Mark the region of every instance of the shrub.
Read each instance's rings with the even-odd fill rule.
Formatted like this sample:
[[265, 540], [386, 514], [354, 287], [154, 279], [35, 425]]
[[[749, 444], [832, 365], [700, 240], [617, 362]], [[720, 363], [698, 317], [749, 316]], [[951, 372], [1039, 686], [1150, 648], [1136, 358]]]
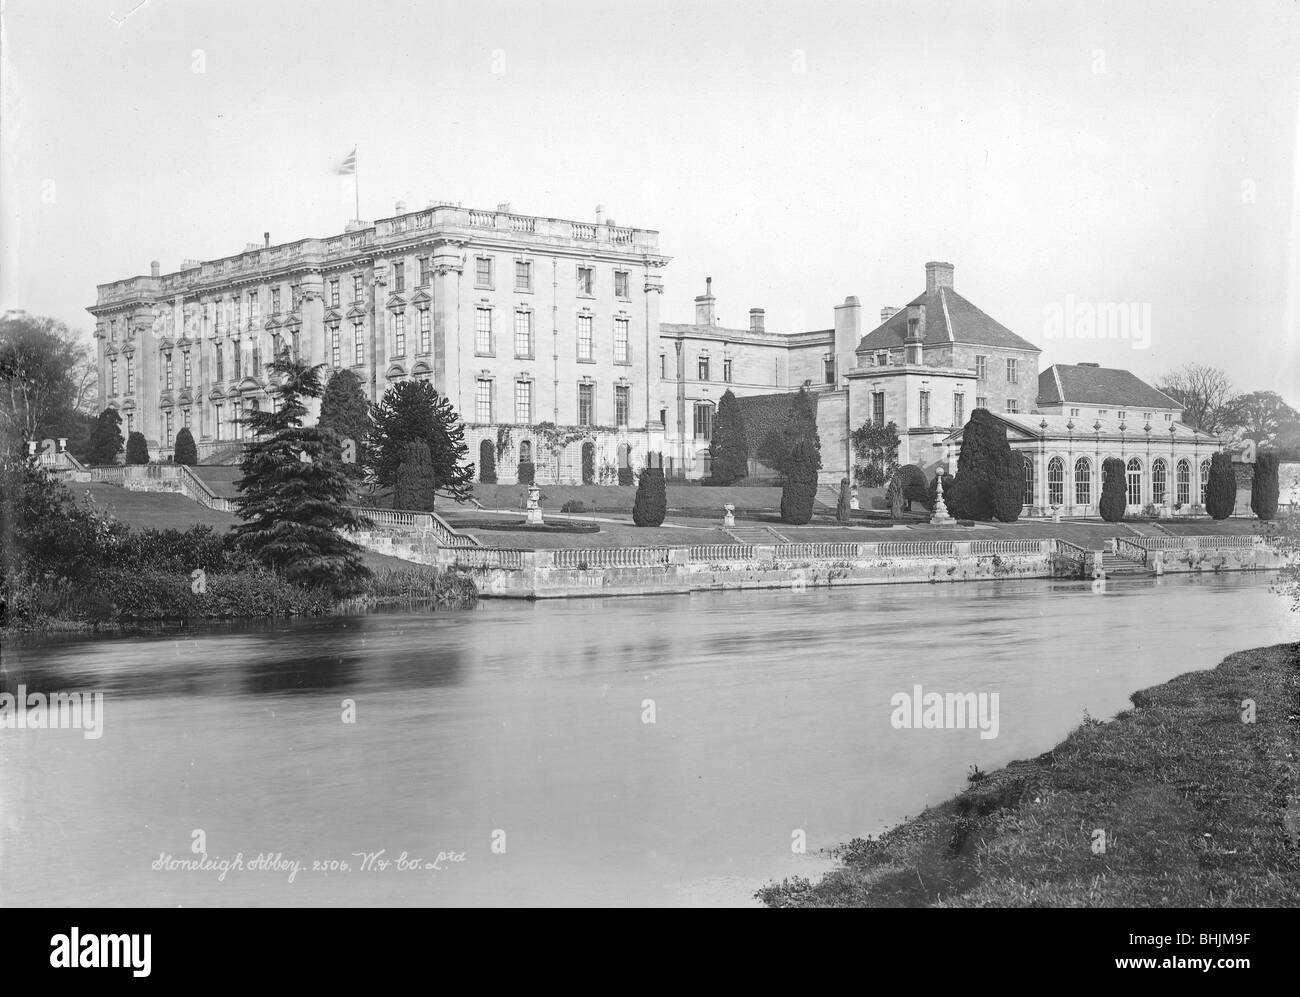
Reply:
[[594, 446], [583, 446], [581, 453], [581, 480], [584, 485], [590, 485], [595, 483], [595, 455]]
[[480, 446], [479, 475], [480, 482], [486, 484], [497, 484], [495, 449], [488, 440], [488, 446]]
[[1258, 452], [1251, 489], [1251, 509], [1260, 521], [1270, 521], [1276, 517], [1280, 492], [1278, 474], [1278, 455], [1273, 452]]
[[1102, 488], [1099, 503], [1099, 513], [1106, 522], [1122, 522], [1127, 502], [1126, 495], [1125, 464], [1123, 459], [1111, 457], [1104, 459], [1102, 467]]
[[617, 478], [619, 486], [632, 486], [635, 482], [633, 469], [630, 466], [626, 467], [620, 467], [618, 470]]
[[129, 465], [143, 465], [149, 463], [149, 454], [146, 439], [140, 431], [132, 431], [129, 435], [126, 446], [126, 453], [125, 462]]
[[781, 500], [781, 517], [783, 521], [792, 525], [803, 525], [811, 520], [817, 485], [818, 455], [814, 452], [812, 441], [801, 439], [794, 444], [787, 465]]
[[197, 448], [192, 433], [188, 427], [183, 427], [176, 435], [174, 448], [173, 463], [192, 466], [198, 464], [198, 457]]
[[1206, 494], [1206, 508], [1210, 516], [1217, 521], [1228, 518], [1234, 510], [1237, 484], [1235, 473], [1233, 469], [1231, 455], [1226, 453], [1212, 454], [1210, 474]]
[[908, 464], [900, 466], [895, 476], [902, 489], [902, 496], [906, 509], [910, 512], [912, 501], [918, 502], [924, 505], [928, 498], [929, 484], [925, 473], [919, 466], [912, 464]]
[[585, 511], [584, 504], [581, 500], [571, 499], [562, 504], [561, 513], [580, 514]]
[[533, 462], [529, 461], [522, 461], [518, 464], [517, 473], [517, 479], [519, 484], [524, 485], [533, 485], [535, 478], [535, 466]]
[[662, 468], [648, 466], [641, 472], [633, 507], [633, 520], [637, 527], [656, 527], [662, 525], [667, 513], [666, 485]]
[[106, 407], [97, 418], [91, 432], [86, 458], [86, 463], [94, 465], [116, 464], [118, 454], [122, 452], [124, 445], [121, 430], [121, 418], [116, 409]]
[[836, 520], [842, 522], [848, 522], [851, 517], [850, 486], [848, 478], [841, 478], [836, 510]]

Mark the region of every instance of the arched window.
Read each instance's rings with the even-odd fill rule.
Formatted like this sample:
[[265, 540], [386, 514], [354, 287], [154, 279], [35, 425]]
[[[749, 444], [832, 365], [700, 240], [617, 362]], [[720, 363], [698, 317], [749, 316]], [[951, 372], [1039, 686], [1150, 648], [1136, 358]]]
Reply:
[[1203, 507], [1205, 503], [1211, 464], [1210, 460], [1207, 458], [1200, 463], [1200, 503]]
[[1134, 457], [1129, 459], [1126, 470], [1127, 488], [1127, 505], [1141, 505], [1141, 499], [1142, 469], [1140, 460]]
[[1156, 505], [1164, 505], [1166, 501], [1167, 466], [1163, 459], [1157, 459], [1152, 463], [1151, 478], [1152, 489], [1151, 502]]
[[1091, 465], [1089, 459], [1081, 456], [1075, 463], [1074, 467], [1075, 483], [1075, 504], [1086, 506], [1091, 504]]
[[1060, 457], [1053, 457], [1049, 462], [1047, 471], [1048, 491], [1048, 504], [1055, 506], [1064, 505], [1064, 464]]
[[1024, 462], [1024, 486], [1023, 505], [1030, 506], [1034, 505], [1034, 464], [1032, 456], [1028, 455], [1021, 455]]
[[1178, 463], [1176, 469], [1176, 503], [1180, 505], [1190, 504], [1190, 463], [1185, 459], [1181, 459]]
[[519, 459], [520, 463], [527, 463], [532, 462], [532, 448], [531, 441], [525, 440], [520, 443], [519, 454]]

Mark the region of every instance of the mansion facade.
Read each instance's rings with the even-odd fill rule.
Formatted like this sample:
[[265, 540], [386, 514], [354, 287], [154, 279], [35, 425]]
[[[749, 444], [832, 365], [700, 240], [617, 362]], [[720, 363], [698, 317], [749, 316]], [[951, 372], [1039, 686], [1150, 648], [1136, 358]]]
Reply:
[[94, 315], [100, 407], [119, 409], [125, 430], [143, 433], [155, 458], [168, 459], [180, 428], [190, 428], [203, 460], [233, 460], [241, 448], [243, 414], [276, 403], [265, 365], [283, 351], [332, 371], [353, 370], [371, 402], [402, 378], [429, 380], [460, 414], [475, 464], [494, 463], [498, 482], [513, 483], [519, 461], [534, 461], [538, 482], [616, 481], [619, 467], [643, 467], [648, 452], [662, 452], [669, 477], [693, 479], [709, 474], [714, 413], [727, 389], [770, 422], [800, 387], [816, 394], [824, 483], [835, 485], [856, 467], [851, 432], [865, 424], [896, 423], [900, 436], [899, 460], [927, 470], [953, 462], [969, 412], [984, 407], [1005, 419], [1012, 445], [1026, 454], [1026, 508], [1095, 515], [1101, 459], [1119, 455], [1131, 469], [1130, 505], [1198, 504], [1217, 439], [1183, 427], [1179, 404], [1128, 373], [1085, 364], [1038, 369], [1041, 350], [956, 293], [951, 263], [926, 263], [924, 289], [904, 306], [882, 308], [878, 325], [866, 329], [856, 295], [834, 305], [832, 326], [812, 331], [768, 329], [762, 307], [751, 307], [745, 329], [719, 325], [711, 278], [695, 301], [694, 323], [661, 323], [659, 309], [667, 264], [655, 230], [617, 226], [598, 206], [594, 221], [583, 222], [439, 204], [409, 213], [400, 202], [391, 218], [349, 224], [342, 234], [272, 246], [269, 235], [232, 256], [151, 273], [99, 286]]

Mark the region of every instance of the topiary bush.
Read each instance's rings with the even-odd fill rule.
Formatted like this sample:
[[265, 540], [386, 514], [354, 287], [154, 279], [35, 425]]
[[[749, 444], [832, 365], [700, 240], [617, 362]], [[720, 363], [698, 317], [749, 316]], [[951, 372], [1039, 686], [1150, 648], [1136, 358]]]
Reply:
[[197, 447], [189, 427], [183, 427], [176, 435], [174, 448], [173, 463], [192, 466], [198, 463]]
[[1111, 457], [1105, 459], [1102, 466], [1102, 488], [1099, 503], [1099, 512], [1105, 522], [1118, 522], [1123, 520], [1126, 504], [1126, 491], [1125, 464], [1122, 459]]
[[1022, 457], [1011, 449], [1007, 440], [1005, 424], [986, 409], [974, 409], [964, 429], [953, 496], [968, 518], [1014, 522], [1021, 513], [1024, 481]]
[[792, 447], [788, 461], [781, 499], [781, 517], [783, 521], [792, 525], [804, 525], [811, 520], [817, 485], [817, 473], [820, 461], [811, 441], [801, 438]]
[[1265, 522], [1274, 519], [1277, 513], [1280, 493], [1278, 473], [1279, 469], [1278, 458], [1276, 452], [1258, 452], [1251, 489], [1251, 509], [1258, 519]]
[[666, 516], [667, 506], [665, 478], [661, 467], [647, 466], [641, 473], [634, 502], [633, 519], [637, 527], [656, 527], [662, 524]]
[[517, 479], [519, 484], [526, 485], [530, 485], [534, 483], [535, 477], [535, 466], [533, 462], [529, 461], [522, 461], [518, 464], [517, 473]]
[[570, 499], [563, 503], [560, 512], [568, 514], [581, 514], [586, 512], [583, 501], [575, 499]]
[[127, 441], [125, 463], [129, 465], [143, 465], [149, 463], [149, 454], [146, 440], [143, 434], [137, 430], [130, 433]]
[[479, 474], [480, 482], [486, 484], [497, 484], [495, 449], [490, 441], [485, 441], [486, 445], [480, 447]]
[[902, 497], [907, 511], [911, 511], [911, 505], [914, 501], [925, 505], [928, 499], [929, 485], [926, 474], [919, 466], [912, 464], [907, 464], [899, 467], [895, 475], [902, 489]]
[[729, 389], [723, 393], [718, 405], [710, 446], [712, 457], [711, 475], [707, 483], [722, 486], [730, 485], [746, 476], [748, 468], [747, 434], [740, 405], [733, 392]]
[[583, 446], [581, 454], [581, 480], [584, 485], [590, 485], [595, 483], [595, 456], [594, 447], [588, 446]]
[[1230, 517], [1235, 507], [1237, 480], [1233, 469], [1231, 455], [1226, 453], [1217, 453], [1212, 455], [1210, 473], [1206, 495], [1206, 510], [1213, 519], [1222, 520]]

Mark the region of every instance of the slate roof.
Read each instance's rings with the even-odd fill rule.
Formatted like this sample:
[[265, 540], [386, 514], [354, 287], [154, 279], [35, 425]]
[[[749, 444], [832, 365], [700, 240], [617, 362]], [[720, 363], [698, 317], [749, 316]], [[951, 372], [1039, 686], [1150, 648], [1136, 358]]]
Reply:
[[1143, 381], [1128, 370], [1080, 365], [1055, 364], [1039, 374], [1038, 402], [1039, 406], [1060, 404], [1073, 405], [1108, 406], [1125, 409], [1179, 409], [1183, 407], [1179, 402]]
[[[953, 342], [1040, 352], [1039, 348], [996, 321], [949, 287], [941, 286], [929, 293], [923, 293], [912, 300], [909, 305], [922, 304], [926, 310], [926, 331], [924, 341], [925, 346], [936, 346]], [[905, 307], [861, 339], [857, 353], [904, 346], [908, 328], [908, 308]]]

